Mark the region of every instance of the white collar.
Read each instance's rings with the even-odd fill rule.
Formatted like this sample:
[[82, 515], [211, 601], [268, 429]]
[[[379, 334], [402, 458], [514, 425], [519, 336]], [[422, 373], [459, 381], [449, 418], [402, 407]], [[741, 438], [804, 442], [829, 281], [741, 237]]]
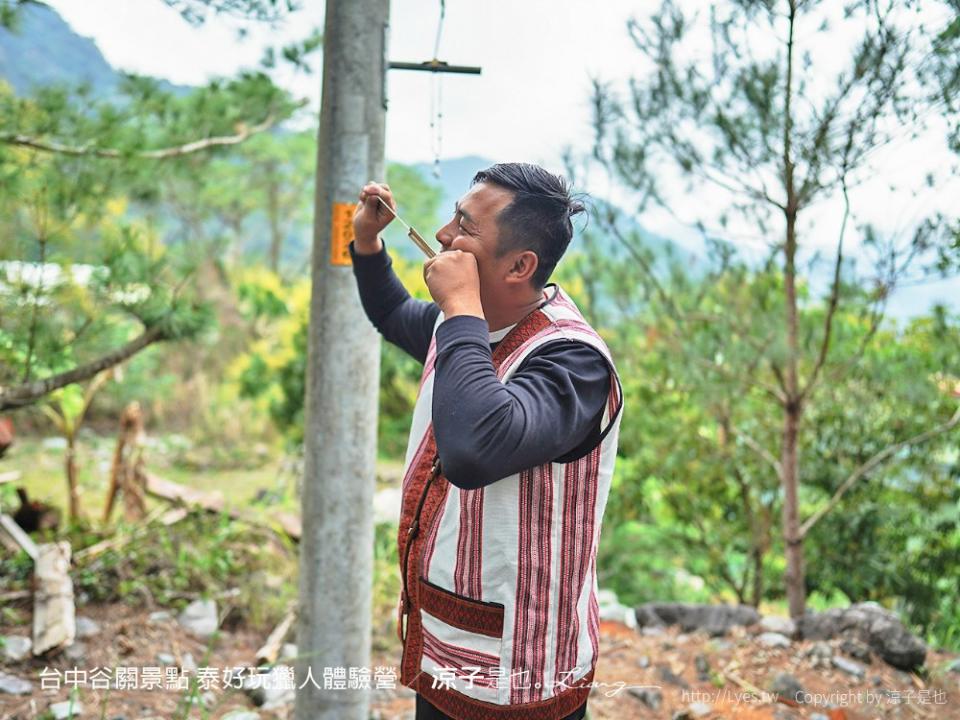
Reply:
[[[500, 342], [512, 329], [516, 327], [518, 323], [514, 323], [514, 324], [494, 332], [489, 332], [489, 343], [491, 344]], [[553, 295], [548, 294], [544, 288], [544, 302], [542, 305], [553, 300], [556, 295], [559, 288], [554, 285], [554, 291]]]
[[493, 332], [489, 332], [489, 342], [491, 344], [500, 342], [518, 323], [509, 326]]

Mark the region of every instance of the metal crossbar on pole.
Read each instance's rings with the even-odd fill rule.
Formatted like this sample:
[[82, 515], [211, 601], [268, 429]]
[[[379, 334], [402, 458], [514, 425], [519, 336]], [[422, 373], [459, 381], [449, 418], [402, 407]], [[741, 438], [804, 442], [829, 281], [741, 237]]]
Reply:
[[390, 69], [397, 69], [421, 71], [445, 73], [470, 74], [481, 74], [481, 67], [469, 66], [450, 65], [446, 62], [437, 60], [431, 60], [419, 63], [395, 61], [391, 61], [389, 65]]

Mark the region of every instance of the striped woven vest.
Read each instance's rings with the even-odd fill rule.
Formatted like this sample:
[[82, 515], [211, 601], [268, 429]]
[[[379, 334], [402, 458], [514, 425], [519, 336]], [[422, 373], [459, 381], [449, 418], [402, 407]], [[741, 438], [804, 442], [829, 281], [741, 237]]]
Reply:
[[437, 326], [444, 320], [439, 316], [423, 371], [407, 449], [398, 543], [403, 584], [398, 611], [398, 634], [403, 644], [400, 680], [452, 718], [496, 718], [549, 720], [570, 714], [586, 701], [597, 660], [599, 637], [596, 567], [597, 545], [616, 455], [622, 405], [620, 384], [608, 348], [565, 293], [557, 287], [551, 300], [522, 320], [504, 338], [493, 353], [493, 364], [501, 381], [505, 383], [530, 354], [546, 343], [573, 339], [601, 351], [611, 368], [610, 394], [603, 416], [601, 442], [585, 456], [567, 463], [547, 462], [475, 490], [461, 490], [442, 477], [431, 421]]
[[598, 656], [599, 624], [595, 560], [600, 529], [614, 466], [622, 404], [620, 385], [608, 348], [565, 293], [556, 287], [552, 299], [518, 323], [494, 350], [493, 363], [501, 382], [506, 382], [526, 358], [543, 344], [566, 339], [588, 344], [601, 352], [611, 367], [611, 391], [603, 416], [601, 443], [585, 456], [567, 463], [547, 462], [475, 490], [461, 490], [442, 477], [431, 420], [436, 341], [434, 334], [425, 363], [406, 456], [399, 535], [402, 582], [397, 633], [404, 644], [400, 680], [449, 716], [462, 719], [495, 718], [550, 720], [572, 713], [586, 701]]

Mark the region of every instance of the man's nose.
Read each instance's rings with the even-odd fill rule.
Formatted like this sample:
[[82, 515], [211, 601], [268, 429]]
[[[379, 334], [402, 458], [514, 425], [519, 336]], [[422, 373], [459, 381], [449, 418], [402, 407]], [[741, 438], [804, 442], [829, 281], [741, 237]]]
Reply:
[[444, 248], [450, 247], [455, 236], [450, 230], [451, 226], [450, 222], [439, 229], [436, 234], [436, 238]]

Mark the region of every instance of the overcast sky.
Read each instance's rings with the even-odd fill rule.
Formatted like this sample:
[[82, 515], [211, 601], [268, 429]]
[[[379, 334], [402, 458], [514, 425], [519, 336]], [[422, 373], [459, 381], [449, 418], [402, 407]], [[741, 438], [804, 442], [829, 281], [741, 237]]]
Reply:
[[[476, 154], [496, 161], [525, 160], [562, 171], [560, 156], [565, 146], [587, 152], [591, 141], [589, 97], [592, 77], [611, 81], [620, 86], [642, 66], [624, 27], [631, 14], [651, 11], [657, 4], [638, 0], [522, 0], [448, 1], [438, 57], [451, 63], [482, 66], [481, 76], [449, 75], [441, 78], [425, 73], [390, 70], [388, 81], [387, 156], [401, 162], [431, 162], [438, 145], [442, 159]], [[303, 9], [273, 29], [261, 23], [241, 23], [249, 31], [245, 41], [237, 36], [241, 22], [219, 16], [200, 27], [192, 27], [160, 0], [47, 0], [78, 33], [93, 38], [108, 61], [117, 68], [165, 78], [180, 84], [200, 84], [212, 77], [233, 75], [241, 67], [256, 67], [266, 46], [278, 47], [302, 37], [323, 22], [323, 0], [302, 0]], [[908, 232], [912, 224], [936, 208], [949, 209], [960, 194], [956, 183], [915, 197], [888, 188], [894, 180], [913, 179], [917, 186], [931, 165], [947, 173], [957, 158], [945, 152], [941, 134], [914, 145], [902, 140], [875, 154], [876, 173], [852, 197], [858, 221], [872, 221], [887, 231]], [[440, 0], [394, 0], [391, 4], [390, 59], [419, 62], [432, 58], [440, 11]], [[645, 227], [683, 242], [693, 242], [692, 215], [684, 210], [726, 202], [718, 196], [702, 194], [676, 203], [677, 217], [656, 211], [641, 218]], [[837, 199], [809, 212], [803, 232], [807, 248], [834, 247], [843, 210]], [[276, 78], [298, 95], [319, 106], [321, 74], [306, 76], [285, 72]], [[851, 55], [853, 44], [840, 38], [814, 49], [818, 63], [841, 62]], [[746, 227], [730, 231], [739, 245], [758, 254], [768, 242]], [[439, 137], [431, 127], [431, 98], [439, 82], [442, 114]], [[587, 190], [600, 196], [617, 197], [618, 191], [596, 176]], [[855, 228], [848, 233], [847, 243], [854, 248], [859, 240]], [[800, 38], [815, 39], [812, 29]], [[688, 7], [704, 5], [690, 0]]]
[[[471, 2], [448, 0], [439, 56], [453, 64], [482, 66], [481, 76], [448, 75], [436, 81], [431, 74], [396, 70], [390, 71], [387, 153], [394, 160], [406, 162], [431, 160], [435, 142], [430, 129], [431, 90], [435, 81], [442, 84], [442, 156], [480, 155], [498, 160], [521, 158], [557, 166], [562, 145], [588, 138], [590, 76], [627, 77], [632, 47], [625, 31], [625, 21], [636, 2], [605, 0], [602, 5], [584, 0], [540, 0]], [[305, 35], [313, 25], [323, 26], [323, 1], [303, 0], [301, 9], [276, 29], [248, 22], [249, 38], [239, 41], [231, 18], [217, 18], [195, 29], [159, 0], [49, 0], [78, 33], [94, 38], [107, 60], [116, 67], [162, 77], [184, 84], [198, 84], [215, 75], [231, 75], [241, 66], [255, 67], [268, 43], [278, 46]], [[419, 62], [432, 58], [440, 10], [439, 0], [392, 0], [390, 38], [390, 59]], [[290, 86], [297, 95], [319, 103], [320, 75], [291, 78]]]

